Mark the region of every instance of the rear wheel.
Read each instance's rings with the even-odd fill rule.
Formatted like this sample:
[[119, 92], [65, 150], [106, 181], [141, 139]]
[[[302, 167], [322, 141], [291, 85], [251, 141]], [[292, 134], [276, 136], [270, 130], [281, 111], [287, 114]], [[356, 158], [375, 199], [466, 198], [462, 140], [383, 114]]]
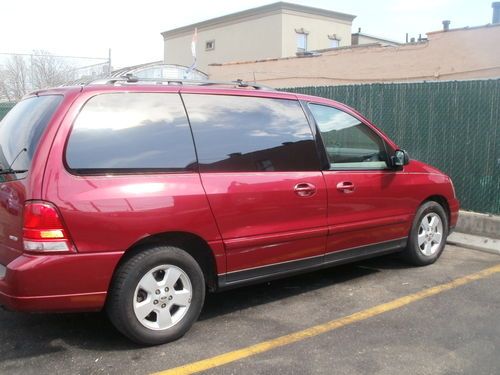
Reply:
[[123, 263], [116, 272], [108, 298], [107, 307], [108, 316], [117, 329], [130, 339], [140, 344], [147, 345], [154, 345], [169, 342], [179, 338], [188, 330], [197, 319], [202, 308], [205, 296], [205, 285], [203, 273], [198, 264], [191, 256], [181, 249], [174, 247], [154, 247], [139, 252]]
[[432, 264], [440, 257], [445, 245], [448, 232], [448, 221], [446, 213], [442, 206], [436, 202], [432, 201], [427, 201], [417, 211], [410, 233], [408, 245], [406, 251], [406, 257], [413, 265], [422, 266]]

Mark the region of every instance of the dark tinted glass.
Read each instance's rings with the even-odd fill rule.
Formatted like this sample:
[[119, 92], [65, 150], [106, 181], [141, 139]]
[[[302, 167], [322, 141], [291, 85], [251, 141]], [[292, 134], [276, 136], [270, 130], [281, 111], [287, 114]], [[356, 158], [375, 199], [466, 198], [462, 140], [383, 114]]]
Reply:
[[11, 168], [18, 170], [24, 170], [29, 169], [32, 159], [42, 135], [55, 111], [63, 98], [62, 96], [51, 95], [47, 96], [32, 97], [19, 102], [7, 115], [0, 123], [0, 168], [4, 169], [9, 167], [18, 153], [25, 147], [28, 151], [21, 153]]
[[66, 153], [66, 159], [69, 167], [82, 173], [91, 173], [105, 170], [118, 172], [149, 169], [175, 171], [186, 170], [196, 163], [193, 141], [181, 99], [178, 94], [160, 93], [116, 93], [95, 96], [87, 102], [75, 122], [69, 140]]
[[319, 163], [314, 140], [308, 123], [301, 107], [297, 101], [277, 99], [215, 95], [184, 94], [183, 96], [193, 130], [201, 171], [298, 171], [319, 170]]
[[342, 111], [335, 108], [321, 105], [308, 104], [319, 128], [332, 168], [359, 168], [378, 169], [387, 167], [387, 155], [384, 143], [382, 139], [366, 125], [361, 122], [356, 118]]

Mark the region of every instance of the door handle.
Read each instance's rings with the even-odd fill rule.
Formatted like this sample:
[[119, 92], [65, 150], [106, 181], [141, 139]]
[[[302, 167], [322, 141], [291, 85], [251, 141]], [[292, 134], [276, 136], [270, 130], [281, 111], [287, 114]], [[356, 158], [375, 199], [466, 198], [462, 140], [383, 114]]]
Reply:
[[336, 187], [338, 190], [344, 193], [350, 193], [354, 192], [355, 188], [355, 186], [352, 182], [348, 181], [342, 181], [337, 184]]
[[299, 183], [294, 186], [294, 192], [300, 197], [308, 197], [313, 196], [316, 192], [316, 186], [310, 183]]

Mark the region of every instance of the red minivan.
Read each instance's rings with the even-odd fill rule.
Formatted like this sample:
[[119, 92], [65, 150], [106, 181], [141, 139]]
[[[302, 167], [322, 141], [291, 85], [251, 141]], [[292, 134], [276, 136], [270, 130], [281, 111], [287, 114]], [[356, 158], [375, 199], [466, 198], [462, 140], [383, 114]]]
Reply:
[[116, 328], [135, 342], [150, 345], [168, 342], [181, 337], [196, 320], [204, 304], [205, 293], [394, 252], [402, 252], [410, 262], [418, 266], [434, 263], [442, 253], [449, 230], [456, 225], [459, 205], [450, 178], [433, 167], [412, 159], [361, 114], [342, 104], [322, 98], [275, 91], [242, 83], [146, 82], [131, 77], [77, 87], [69, 87], [33, 92], [16, 105], [0, 124], [0, 305], [15, 311], [89, 311], [105, 309]]

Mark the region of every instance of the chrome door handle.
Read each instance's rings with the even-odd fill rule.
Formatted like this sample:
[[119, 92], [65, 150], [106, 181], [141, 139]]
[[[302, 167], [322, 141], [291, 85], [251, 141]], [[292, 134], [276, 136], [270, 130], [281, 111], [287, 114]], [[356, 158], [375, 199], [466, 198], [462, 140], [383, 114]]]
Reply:
[[308, 197], [313, 196], [316, 192], [316, 186], [310, 183], [299, 183], [294, 186], [294, 192], [300, 197]]
[[355, 186], [352, 182], [348, 181], [342, 181], [344, 182], [339, 182], [336, 186], [337, 189], [345, 193], [350, 193], [354, 192], [355, 188]]

